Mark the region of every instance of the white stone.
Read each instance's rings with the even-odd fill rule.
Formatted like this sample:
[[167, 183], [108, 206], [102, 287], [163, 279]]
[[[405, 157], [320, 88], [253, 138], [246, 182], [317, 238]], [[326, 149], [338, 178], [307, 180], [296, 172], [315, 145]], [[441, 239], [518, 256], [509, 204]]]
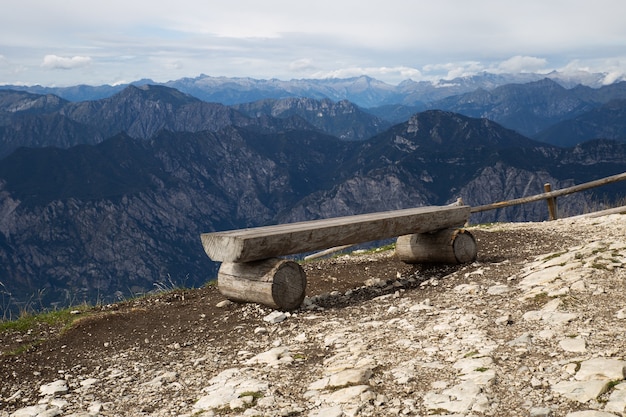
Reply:
[[264, 321], [269, 323], [272, 324], [276, 324], [281, 322], [285, 320], [289, 317], [290, 317], [290, 313], [286, 312], [276, 311], [274, 311], [269, 314], [263, 318]]
[[62, 410], [60, 408], [56, 407], [51, 407], [53, 408], [49, 408], [42, 412], [38, 414], [37, 413], [37, 417], [54, 417], [58, 416], [62, 414]]
[[99, 380], [95, 378], [89, 378], [80, 382], [80, 384], [83, 388], [87, 389], [96, 384], [100, 381]]
[[478, 294], [480, 291], [480, 286], [476, 284], [460, 284], [453, 289], [453, 291], [459, 294], [466, 295], [471, 295]]
[[607, 403], [603, 410], [607, 411], [623, 413], [626, 409], [626, 383], [621, 383], [616, 385], [610, 395]]
[[578, 337], [574, 338], [568, 338], [564, 339], [559, 342], [559, 346], [565, 351], [570, 352], [576, 352], [581, 353], [586, 351], [586, 343], [584, 339]]
[[587, 381], [595, 379], [599, 379], [620, 380], [625, 378], [626, 362], [621, 360], [605, 358], [595, 358], [582, 362], [579, 371], [575, 374], [575, 379], [581, 381]]
[[532, 336], [528, 333], [524, 333], [515, 339], [508, 342], [507, 345], [510, 346], [524, 346], [532, 344]]
[[540, 320], [553, 325], [565, 324], [577, 318], [577, 314], [573, 313], [566, 313], [555, 311], [547, 311], [541, 310], [539, 311], [529, 311], [523, 315], [523, 319], [527, 321], [538, 321]]
[[224, 308], [229, 306], [233, 304], [233, 302], [229, 300], [223, 300], [216, 304], [216, 307], [219, 308]]
[[601, 411], [593, 410], [587, 410], [585, 411], [580, 411], [569, 413], [565, 416], [568, 417], [616, 417], [616, 414]]
[[363, 385], [368, 381], [372, 374], [371, 369], [367, 368], [362, 368], [358, 369], [348, 369], [338, 373], [331, 375], [329, 379], [329, 387], [340, 387], [348, 385]]
[[363, 394], [367, 392], [371, 389], [369, 385], [359, 385], [343, 388], [329, 394], [320, 395], [320, 399], [328, 403], [333, 404], [341, 404], [359, 402]]
[[458, 369], [461, 374], [467, 374], [471, 373], [476, 372], [476, 369], [487, 368], [493, 365], [493, 360], [489, 357], [480, 357], [478, 358], [464, 358], [457, 361], [453, 364], [453, 368]]
[[277, 366], [279, 365], [293, 362], [293, 358], [290, 354], [290, 351], [288, 347], [281, 346], [270, 349], [269, 351], [267, 351], [259, 354], [253, 357], [246, 361], [246, 365], [262, 364], [266, 364], [268, 366]]
[[550, 408], [538, 407], [534, 407], [536, 408], [531, 408], [529, 413], [529, 417], [548, 417], [552, 416], [552, 411]]
[[42, 404], [43, 405], [38, 405], [25, 407], [17, 410], [9, 416], [12, 417], [35, 417], [39, 414], [45, 411], [47, 407], [46, 405]]
[[604, 393], [608, 387], [609, 381], [607, 380], [593, 380], [591, 381], [562, 381], [552, 386], [552, 390], [560, 394], [565, 398], [582, 403], [595, 399], [600, 395]]
[[97, 401], [92, 403], [91, 403], [88, 408], [88, 412], [93, 415], [96, 415], [101, 412], [101, 411], [103, 407], [102, 403], [101, 403]]
[[40, 395], [45, 396], [53, 396], [59, 394], [63, 394], [67, 393], [68, 389], [67, 384], [65, 380], [58, 380], [51, 383], [40, 386]]
[[203, 396], [194, 404], [193, 408], [194, 412], [219, 408], [229, 405], [231, 401], [239, 397], [239, 395], [245, 392], [254, 392], [265, 393], [268, 388], [268, 383], [253, 378], [249, 378], [246, 373], [239, 369], [233, 368], [224, 371], [209, 380], [210, 385], [202, 390], [208, 394]]
[[507, 293], [511, 291], [513, 289], [507, 285], [496, 285], [492, 286], [487, 289], [487, 293], [490, 295], [502, 295]]
[[442, 409], [454, 413], [464, 413], [470, 410], [475, 402], [478, 395], [481, 391], [480, 387], [471, 381], [466, 381], [462, 383], [445, 390], [440, 394], [430, 392], [425, 394], [423, 401], [425, 407], [430, 410]]
[[268, 329], [264, 327], [256, 327], [254, 330], [254, 334], [257, 335], [262, 334], [266, 334], [268, 333]]
[[309, 417], [340, 417], [344, 416], [343, 410], [338, 404], [334, 406], [321, 408], [317, 410], [312, 411], [309, 413]]

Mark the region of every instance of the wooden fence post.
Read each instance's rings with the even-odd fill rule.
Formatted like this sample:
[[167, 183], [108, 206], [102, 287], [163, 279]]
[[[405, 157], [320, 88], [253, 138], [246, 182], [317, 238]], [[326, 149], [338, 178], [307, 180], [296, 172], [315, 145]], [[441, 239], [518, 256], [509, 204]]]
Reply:
[[[555, 220], [558, 218], [556, 198], [552, 197], [546, 199], [548, 207], [549, 215], [550, 220]], [[547, 193], [551, 192], [551, 184], [549, 183], [545, 183], [544, 186], [544, 191]]]

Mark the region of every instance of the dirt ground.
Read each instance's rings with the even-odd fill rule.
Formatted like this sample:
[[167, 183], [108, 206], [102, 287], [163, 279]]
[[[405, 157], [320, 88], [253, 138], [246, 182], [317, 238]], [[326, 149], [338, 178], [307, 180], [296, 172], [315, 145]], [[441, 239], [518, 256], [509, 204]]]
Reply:
[[[28, 387], [33, 391], [22, 393], [27, 397], [36, 397], [39, 384], [58, 378], [59, 370], [94, 369], [102, 364], [102, 359], [112, 352], [141, 345], [143, 354], [156, 364], [163, 361], [163, 368], [167, 367], [167, 358], [164, 354], [167, 347], [182, 340], [184, 344], [190, 346], [206, 340], [207, 335], [225, 346], [234, 346], [242, 341], [237, 329], [257, 323], [259, 319], [238, 313], [237, 304], [225, 307], [216, 307], [224, 298], [214, 284], [200, 289], [177, 290], [111, 305], [91, 308], [66, 331], [45, 326], [25, 332], [7, 331], [0, 334], [0, 348], [4, 353], [0, 357], [0, 396], [6, 398], [12, 394], [13, 381]], [[394, 280], [399, 276], [445, 276], [460, 266], [424, 265], [411, 265], [401, 262], [394, 256], [382, 256], [374, 263], [369, 255], [362, 263], [360, 255], [341, 257], [310, 262], [304, 265], [308, 280], [307, 297], [358, 288], [368, 279]], [[569, 247], [577, 242], [564, 242], [556, 236], [520, 230], [491, 232], [472, 230], [478, 244], [478, 262], [519, 261], [530, 253], [537, 254], [553, 251], [558, 247]], [[349, 298], [351, 304], [375, 295], [361, 290]], [[331, 296], [324, 307], [338, 309], [343, 307], [339, 297], [334, 302]], [[18, 354], [8, 354], [20, 350], [26, 350]]]

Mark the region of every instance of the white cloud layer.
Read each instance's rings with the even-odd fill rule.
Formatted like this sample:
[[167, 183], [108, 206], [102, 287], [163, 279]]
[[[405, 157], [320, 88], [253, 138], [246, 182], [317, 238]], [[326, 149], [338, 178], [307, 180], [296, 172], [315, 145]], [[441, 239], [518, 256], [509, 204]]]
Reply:
[[0, 16], [0, 84], [21, 83], [56, 85], [112, 83], [147, 78], [162, 81], [201, 74], [280, 79], [368, 75], [394, 84], [408, 78], [416, 80], [450, 78], [487, 70], [497, 72], [522, 72], [584, 69], [607, 73], [607, 79], [619, 79], [626, 71], [626, 27], [623, 23], [626, 7], [624, 0], [527, 0], [523, 2], [440, 0], [436, 1], [376, 0], [365, 2], [355, 0], [302, 2], [290, 0], [230, 0], [179, 0], [175, 3], [163, 0], [88, 2], [81, 0], [21, 0], [4, 9]]
[[90, 65], [92, 61], [90, 57], [81, 56], [67, 57], [62, 57], [55, 55], [46, 55], [43, 60], [41, 66], [45, 68], [54, 69], [63, 69], [67, 70], [72, 69], [85, 67]]

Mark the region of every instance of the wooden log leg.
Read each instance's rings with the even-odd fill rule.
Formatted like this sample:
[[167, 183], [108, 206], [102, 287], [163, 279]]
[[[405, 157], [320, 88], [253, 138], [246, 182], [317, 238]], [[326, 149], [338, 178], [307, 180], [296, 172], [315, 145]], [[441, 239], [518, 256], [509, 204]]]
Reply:
[[476, 259], [477, 253], [476, 241], [471, 233], [463, 229], [444, 229], [430, 233], [421, 233], [401, 236], [397, 239], [395, 252], [400, 259], [406, 263], [447, 263], [452, 264], [473, 262]]
[[306, 274], [298, 263], [283, 259], [272, 258], [259, 261], [240, 263], [223, 262], [218, 273], [218, 287], [221, 293], [230, 300], [241, 302], [256, 302], [280, 310], [292, 310], [300, 306], [305, 297], [306, 283]]

